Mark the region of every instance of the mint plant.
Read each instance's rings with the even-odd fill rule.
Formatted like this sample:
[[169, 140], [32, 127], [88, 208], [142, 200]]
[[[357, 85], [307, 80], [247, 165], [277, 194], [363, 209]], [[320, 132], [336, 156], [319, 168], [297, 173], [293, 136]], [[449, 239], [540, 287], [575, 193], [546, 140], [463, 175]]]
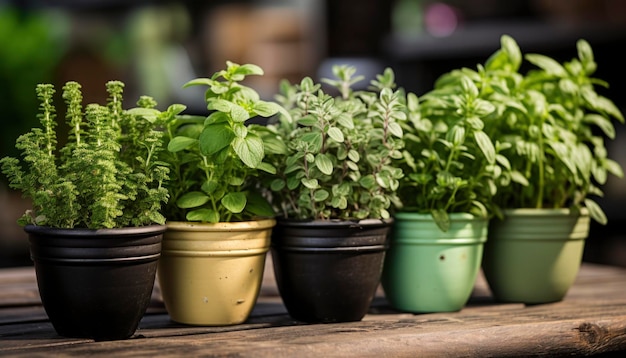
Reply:
[[489, 102], [480, 98], [478, 88], [469, 77], [459, 72], [454, 72], [454, 81], [448, 81], [448, 75], [442, 76], [437, 82], [434, 89], [419, 98], [414, 93], [408, 93], [407, 98], [408, 119], [403, 125], [406, 147], [403, 153], [403, 169], [405, 176], [400, 183], [399, 194], [404, 204], [403, 210], [431, 215], [440, 229], [445, 232], [449, 229], [450, 224], [449, 213], [469, 213], [481, 217], [488, 217], [492, 215], [492, 199], [496, 192], [496, 182], [502, 170], [500, 164], [505, 159], [498, 153], [497, 146], [484, 131], [485, 119], [495, 111], [495, 106]]
[[391, 205], [401, 205], [396, 193], [403, 172], [394, 163], [400, 158], [403, 145], [401, 122], [407, 118], [401, 91], [395, 89], [394, 71], [387, 69], [374, 80], [370, 89], [362, 91], [353, 91], [352, 86], [363, 78], [355, 75], [356, 68], [344, 65], [332, 67], [335, 78], [322, 80], [340, 93], [334, 97], [323, 91], [321, 83], [316, 83], [309, 77], [303, 78], [299, 84], [291, 84], [286, 81], [281, 82], [280, 93], [277, 99], [288, 111], [289, 115], [282, 115], [276, 123], [269, 124], [262, 133], [266, 141], [267, 159], [276, 169], [275, 175], [265, 177], [265, 186], [269, 189], [267, 194], [280, 216], [287, 219], [328, 220], [333, 219], [352, 220], [389, 218]]
[[[608, 156], [604, 138], [615, 139], [614, 120], [624, 124], [624, 117], [612, 101], [596, 92], [596, 86], [608, 87], [608, 82], [592, 77], [597, 68], [592, 49], [588, 42], [582, 39], [577, 42], [577, 57], [563, 63], [541, 54], [528, 54], [524, 56], [514, 39], [506, 35], [501, 38], [501, 48], [493, 54], [483, 66], [479, 66], [477, 71], [464, 70], [480, 89], [481, 97], [491, 102], [496, 108], [495, 115], [487, 122], [485, 130], [490, 136], [502, 142], [502, 153], [509, 162], [498, 183], [498, 194], [494, 200], [502, 208], [587, 208], [592, 218], [603, 225], [608, 221], [602, 209], [591, 197], [603, 195], [602, 187], [610, 174], [623, 178], [623, 168]], [[525, 58], [534, 67], [525, 74], [518, 72]]]
[[169, 153], [165, 158], [171, 169], [171, 179], [168, 185], [172, 200], [166, 207], [166, 217], [170, 220], [207, 222], [211, 223], [250, 220], [259, 217], [274, 217], [274, 211], [260, 193], [253, 180], [261, 172], [275, 173], [275, 167], [263, 161], [265, 154], [264, 143], [259, 133], [261, 125], [247, 125], [248, 120], [256, 116], [267, 117], [272, 116], [282, 109], [277, 103], [261, 100], [258, 93], [253, 89], [240, 83], [249, 75], [263, 75], [263, 69], [253, 64], [238, 65], [227, 61], [227, 68], [217, 72], [210, 78], [199, 78], [188, 82], [185, 86], [207, 86], [205, 101], [210, 113], [207, 117], [200, 116], [180, 115], [166, 123], [166, 140]]
[[87, 228], [92, 229], [163, 224], [165, 219], [161, 212], [162, 205], [169, 198], [164, 184], [168, 179], [168, 169], [159, 159], [162, 149], [162, 132], [156, 128], [174, 114], [170, 111], [162, 113], [153, 108], [156, 104], [152, 98], [144, 96], [140, 99], [137, 108], [128, 110], [122, 109], [124, 83], [117, 81], [110, 81], [105, 85], [109, 96], [106, 105], [91, 103], [83, 108], [81, 86], [76, 82], [66, 82], [62, 96], [67, 106], [65, 119], [69, 127], [69, 135], [64, 145], [60, 147], [57, 135], [56, 108], [53, 103], [54, 87], [49, 84], [38, 85], [36, 90], [40, 105], [39, 119], [42, 128], [35, 128], [16, 139], [16, 146], [22, 153], [22, 160], [7, 156], [0, 160], [2, 171], [8, 178], [10, 187], [21, 191], [25, 197], [31, 199], [33, 208], [25, 213], [19, 221], [21, 225], [33, 224], [59, 228]]

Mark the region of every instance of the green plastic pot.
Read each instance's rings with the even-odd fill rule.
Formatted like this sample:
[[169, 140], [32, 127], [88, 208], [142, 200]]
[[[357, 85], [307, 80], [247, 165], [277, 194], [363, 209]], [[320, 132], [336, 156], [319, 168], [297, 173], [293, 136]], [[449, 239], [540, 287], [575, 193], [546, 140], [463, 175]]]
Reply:
[[548, 303], [562, 300], [574, 282], [581, 264], [585, 241], [589, 232], [590, 218], [587, 210], [583, 209], [579, 214], [566, 209], [515, 209], [504, 211], [505, 220], [491, 219], [489, 231], [489, 238], [485, 247], [483, 262], [483, 272], [495, 299], [502, 302], [518, 302], [530, 304]]
[[386, 296], [391, 306], [399, 310], [417, 313], [436, 312], [450, 312], [462, 309], [470, 297], [479, 270], [483, 252], [483, 245], [487, 238], [488, 220], [464, 213], [450, 213], [451, 224], [448, 232], [442, 232], [429, 214], [405, 213], [396, 214], [390, 246], [385, 261], [381, 282]]

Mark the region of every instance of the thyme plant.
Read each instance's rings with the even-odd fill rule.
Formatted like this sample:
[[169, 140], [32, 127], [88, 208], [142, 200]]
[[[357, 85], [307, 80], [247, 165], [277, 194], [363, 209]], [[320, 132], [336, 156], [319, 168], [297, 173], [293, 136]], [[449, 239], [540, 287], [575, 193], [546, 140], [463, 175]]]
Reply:
[[309, 77], [304, 77], [298, 85], [283, 81], [277, 99], [290, 113], [279, 117], [279, 122], [269, 124], [264, 133], [268, 150], [268, 161], [277, 168], [275, 175], [266, 177], [265, 185], [269, 188], [268, 195], [281, 217], [292, 219], [324, 220], [335, 219], [352, 220], [389, 218], [391, 205], [401, 205], [396, 193], [403, 172], [395, 166], [395, 161], [401, 157], [400, 151], [403, 146], [401, 122], [407, 118], [401, 91], [395, 90], [394, 73], [390, 68], [378, 75], [367, 91], [353, 91], [352, 86], [363, 78], [355, 75], [356, 67], [343, 65], [332, 67], [335, 78], [322, 80], [337, 90], [339, 95], [331, 96]]
[[172, 200], [167, 206], [166, 217], [170, 220], [210, 222], [210, 223], [251, 220], [258, 217], [274, 217], [274, 211], [260, 193], [252, 179], [258, 176], [260, 171], [275, 173], [275, 167], [263, 161], [265, 153], [263, 140], [258, 133], [260, 125], [247, 125], [248, 120], [254, 117], [270, 117], [282, 109], [277, 103], [261, 100], [258, 93], [253, 89], [240, 83], [249, 75], [263, 75], [263, 69], [253, 64], [238, 65], [227, 61], [227, 68], [217, 72], [210, 78], [199, 78], [188, 82], [185, 86], [207, 86], [205, 101], [210, 113], [207, 117], [199, 116], [181, 115], [167, 123], [166, 128], [169, 155], [166, 159], [172, 169], [171, 180], [168, 185]]
[[39, 119], [42, 127], [33, 129], [16, 140], [16, 148], [22, 152], [22, 158], [6, 157], [0, 160], [2, 171], [8, 178], [10, 187], [21, 191], [25, 197], [32, 199], [32, 210], [28, 210], [18, 221], [21, 225], [32, 224], [60, 228], [87, 228], [92, 229], [163, 224], [166, 218], [160, 213], [162, 204], [168, 201], [168, 193], [164, 185], [168, 178], [168, 169], [159, 159], [162, 149], [162, 132], [157, 130], [159, 124], [166, 121], [171, 112], [162, 113], [152, 108], [157, 104], [149, 97], [143, 96], [138, 103], [138, 108], [127, 110], [122, 109], [124, 83], [110, 80], [105, 86], [109, 96], [106, 105], [91, 103], [83, 107], [81, 87], [78, 82], [66, 82], [62, 95], [67, 107], [65, 119], [69, 129], [69, 135], [63, 146], [59, 146], [57, 134], [56, 108], [53, 103], [54, 87], [50, 84], [37, 85], [36, 91], [40, 104]]

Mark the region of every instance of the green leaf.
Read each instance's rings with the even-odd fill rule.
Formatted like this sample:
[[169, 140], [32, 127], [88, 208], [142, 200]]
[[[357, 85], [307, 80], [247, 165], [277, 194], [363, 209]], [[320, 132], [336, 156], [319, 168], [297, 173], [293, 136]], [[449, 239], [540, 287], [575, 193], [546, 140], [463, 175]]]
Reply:
[[207, 108], [210, 110], [214, 110], [225, 113], [230, 113], [232, 107], [236, 105], [235, 104], [229, 101], [222, 99], [214, 99], [207, 103]]
[[222, 205], [228, 210], [233, 213], [241, 213], [245, 207], [247, 202], [247, 199], [245, 194], [241, 192], [230, 192], [224, 196], [221, 200]]
[[312, 179], [302, 178], [301, 181], [302, 184], [306, 187], [310, 189], [317, 189], [319, 185], [317, 179]]
[[565, 68], [555, 60], [547, 56], [538, 54], [527, 54], [525, 57], [528, 61], [539, 67], [548, 73], [554, 75], [558, 77], [567, 77], [567, 72]]
[[213, 193], [219, 186], [219, 182], [215, 180], [210, 179], [208, 180], [207, 180], [202, 184], [201, 189], [203, 192], [209, 195]]
[[356, 163], [358, 163], [360, 159], [360, 155], [357, 150], [351, 149], [350, 149], [348, 153], [348, 158], [352, 161]]
[[329, 197], [330, 194], [326, 190], [322, 189], [318, 190], [317, 189], [313, 195], [313, 198], [315, 202], [321, 202], [325, 200]]
[[518, 171], [511, 171], [511, 180], [524, 186], [528, 186], [529, 184], [528, 180], [523, 174]]
[[495, 163], [496, 158], [496, 154], [495, 149], [492, 142], [486, 133], [482, 131], [475, 131], [474, 134], [475, 140], [485, 157], [488, 163], [492, 164]]
[[340, 196], [334, 196], [331, 202], [331, 206], [335, 208], [343, 210], [347, 208], [347, 204], [348, 204], [346, 197]]
[[464, 143], [465, 137], [465, 128], [459, 125], [454, 125], [450, 130], [446, 137], [448, 141], [454, 144], [454, 146], [459, 146]]
[[201, 206], [205, 204], [209, 201], [209, 197], [205, 193], [198, 191], [191, 191], [183, 195], [176, 201], [176, 205], [180, 208], [187, 209]]
[[276, 174], [277, 170], [273, 165], [266, 162], [261, 162], [256, 168], [270, 174]]
[[244, 122], [250, 118], [250, 115], [246, 109], [238, 105], [234, 104], [233, 104], [230, 111], [231, 117], [235, 122]]
[[263, 143], [260, 137], [250, 132], [246, 138], [242, 138], [236, 137], [232, 142], [233, 149], [244, 164], [251, 168], [257, 168], [261, 162], [264, 156], [264, 152]]
[[389, 132], [393, 135], [399, 138], [402, 138], [403, 136], [403, 131], [400, 125], [401, 124], [399, 124], [395, 122], [391, 122], [388, 126]]
[[208, 78], [197, 78], [190, 81], [189, 81], [183, 85], [183, 88], [186, 88], [192, 86], [196, 86], [200, 85], [211, 86], [215, 81], [212, 80]]
[[349, 115], [345, 113], [341, 113], [338, 117], [337, 119], [337, 123], [344, 127], [348, 129], [353, 129], [354, 127], [354, 123], [353, 118]]
[[609, 139], [614, 139], [616, 134], [615, 129], [613, 125], [609, 119], [603, 116], [596, 114], [587, 114], [584, 118], [585, 122], [592, 123], [598, 126]]
[[447, 232], [449, 230], [450, 226], [450, 220], [449, 216], [445, 210], [441, 209], [435, 209], [431, 211], [431, 214], [434, 220], [437, 225], [443, 232]]
[[308, 115], [298, 119], [297, 122], [300, 125], [310, 127], [314, 126], [318, 124], [318, 120], [313, 116], [312, 115]]
[[315, 158], [315, 164], [318, 169], [324, 174], [327, 175], [331, 175], [333, 171], [333, 165], [331, 160], [328, 155], [320, 153]]
[[202, 132], [199, 139], [201, 154], [208, 155], [213, 155], [221, 150], [231, 144], [235, 136], [234, 132], [230, 128], [228, 124], [224, 123], [217, 123], [206, 126]]
[[622, 168], [620, 164], [617, 162], [611, 159], [606, 158], [608, 159], [605, 159], [604, 166], [608, 171], [609, 172], [619, 178], [623, 178], [624, 177], [624, 173]]
[[235, 73], [245, 75], [259, 75], [259, 76], [264, 74], [264, 72], [262, 68], [256, 65], [252, 64], [243, 64], [238, 67], [235, 71]]
[[360, 171], [359, 170], [359, 168], [357, 164], [356, 163], [349, 160], [345, 162], [348, 168], [356, 172]]
[[359, 180], [359, 184], [363, 187], [367, 189], [372, 189], [374, 188], [376, 184], [376, 180], [374, 176], [375, 175], [369, 174], [364, 176]]
[[210, 209], [204, 208], [191, 211], [186, 214], [186, 219], [189, 221], [195, 221], [215, 223], [219, 222], [219, 214], [215, 211]]
[[258, 101], [260, 102], [255, 103], [253, 107], [253, 111], [258, 115], [264, 117], [269, 117], [274, 115], [279, 112], [280, 108], [281, 107], [277, 104], [272, 102]]
[[277, 178], [272, 181], [270, 185], [270, 189], [273, 191], [279, 191], [285, 188], [286, 184], [286, 183], [283, 179]]
[[304, 134], [301, 138], [302, 141], [310, 144], [310, 150], [314, 152], [318, 152], [321, 150], [322, 146], [322, 142], [323, 142], [321, 133], [316, 131]]
[[590, 217], [602, 225], [606, 225], [608, 221], [608, 220], [604, 212], [600, 206], [594, 201], [588, 198], [587, 197], [584, 201], [585, 206], [589, 211]]
[[245, 209], [254, 215], [262, 217], [271, 217], [275, 216], [274, 210], [268, 201], [261, 195], [257, 193], [251, 193], [248, 197], [247, 205]]
[[198, 142], [198, 140], [191, 138], [183, 136], [176, 136], [178, 137], [174, 137], [168, 144], [168, 148], [167, 146], [168, 151], [173, 152], [173, 153], [181, 151], [188, 148], [192, 146]]
[[335, 141], [339, 143], [342, 143], [344, 140], [344, 136], [340, 129], [336, 127], [330, 127], [328, 130], [328, 136]]
[[153, 108], [145, 108], [140, 107], [136, 108], [133, 108], [126, 111], [128, 114], [142, 117], [147, 120], [151, 123], [154, 123], [158, 117], [161, 112]]
[[232, 186], [240, 186], [245, 183], [245, 179], [241, 177], [237, 177], [233, 176], [233, 177], [228, 178], [228, 184]]

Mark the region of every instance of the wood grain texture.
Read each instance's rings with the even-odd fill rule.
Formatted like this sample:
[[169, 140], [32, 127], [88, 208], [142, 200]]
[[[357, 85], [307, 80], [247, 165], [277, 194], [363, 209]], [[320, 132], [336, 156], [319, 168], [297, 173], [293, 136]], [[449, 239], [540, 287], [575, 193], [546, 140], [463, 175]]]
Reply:
[[283, 305], [273, 280], [273, 274], [268, 264], [261, 295], [249, 320], [240, 325], [221, 327], [194, 327], [171, 322], [162, 303], [157, 285], [153, 294], [152, 304], [135, 335], [130, 340], [106, 342], [58, 337], [48, 321], [39, 301], [34, 274], [31, 268], [8, 269], [0, 270], [0, 357], [48, 357], [51, 353], [63, 356], [174, 357], [416, 357], [475, 357], [589, 356], [626, 351], [626, 268], [584, 264], [575, 283], [563, 301], [549, 304], [533, 305], [494, 302], [483, 276], [479, 276], [469, 302], [461, 311], [449, 313], [414, 314], [395, 311], [388, 304], [381, 289], [364, 319], [359, 322], [332, 324], [303, 324], [290, 318]]

